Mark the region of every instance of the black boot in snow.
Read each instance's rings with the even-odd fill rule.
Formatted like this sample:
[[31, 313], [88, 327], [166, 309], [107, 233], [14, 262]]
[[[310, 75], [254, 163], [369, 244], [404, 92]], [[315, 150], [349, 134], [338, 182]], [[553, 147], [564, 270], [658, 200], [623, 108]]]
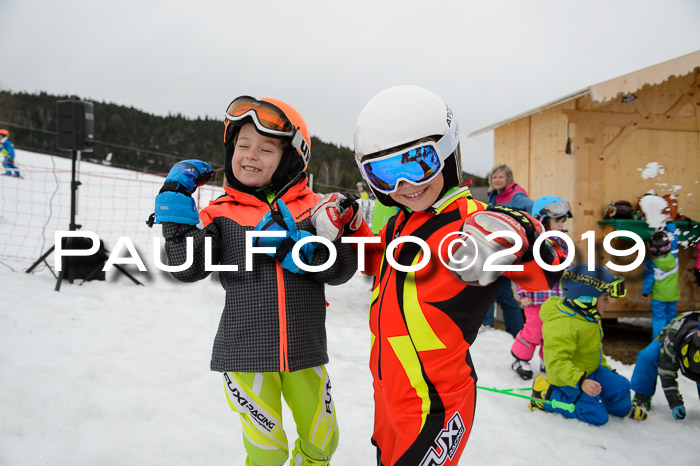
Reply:
[[524, 360], [520, 359], [512, 353], [513, 361], [511, 365], [512, 369], [524, 380], [528, 380], [532, 379], [533, 373], [529, 361]]

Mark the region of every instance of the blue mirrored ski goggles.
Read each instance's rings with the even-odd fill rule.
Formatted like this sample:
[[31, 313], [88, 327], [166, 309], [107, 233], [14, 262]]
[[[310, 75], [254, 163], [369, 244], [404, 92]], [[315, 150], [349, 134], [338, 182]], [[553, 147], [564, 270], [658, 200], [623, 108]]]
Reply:
[[454, 119], [449, 129], [437, 142], [430, 140], [424, 140], [405, 149], [401, 149], [393, 153], [357, 162], [362, 175], [371, 185], [373, 189], [386, 194], [395, 192], [401, 180], [417, 185], [430, 181], [444, 168], [445, 159], [455, 152], [459, 145], [459, 126]]
[[410, 183], [418, 185], [429, 181], [437, 175], [443, 168], [443, 163], [436, 146], [435, 142], [427, 142], [396, 153], [360, 162], [359, 165], [363, 175], [374, 188], [383, 193], [388, 194], [395, 192], [400, 181], [404, 180]]

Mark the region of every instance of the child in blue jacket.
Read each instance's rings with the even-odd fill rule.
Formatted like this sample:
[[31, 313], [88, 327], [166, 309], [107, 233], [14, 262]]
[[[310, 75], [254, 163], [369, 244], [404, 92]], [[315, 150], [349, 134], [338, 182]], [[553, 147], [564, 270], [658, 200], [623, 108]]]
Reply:
[[657, 376], [659, 376], [663, 390], [674, 419], [681, 420], [685, 418], [686, 414], [683, 398], [678, 389], [677, 377], [679, 370], [687, 378], [697, 383], [698, 394], [700, 398], [700, 311], [682, 313], [674, 319], [669, 325], [662, 329], [658, 336], [644, 349], [639, 352], [631, 381], [631, 388], [636, 392], [632, 403], [636, 409], [648, 411], [651, 406], [651, 399], [655, 393]]
[[652, 330], [652, 339], [657, 337], [662, 329], [668, 325], [677, 315], [677, 302], [680, 296], [680, 291], [678, 281], [679, 272], [678, 249], [678, 241], [674, 233], [676, 229], [675, 223], [668, 223], [665, 230], [655, 231], [648, 242], [649, 254], [644, 263], [642, 294], [645, 299], [651, 294]]
[[0, 129], [0, 154], [4, 156], [3, 165], [5, 169], [5, 175], [11, 176], [14, 170], [14, 177], [20, 177], [20, 173], [19, 170], [14, 163], [15, 156], [15, 152], [13, 144], [9, 138], [9, 131], [5, 129]]

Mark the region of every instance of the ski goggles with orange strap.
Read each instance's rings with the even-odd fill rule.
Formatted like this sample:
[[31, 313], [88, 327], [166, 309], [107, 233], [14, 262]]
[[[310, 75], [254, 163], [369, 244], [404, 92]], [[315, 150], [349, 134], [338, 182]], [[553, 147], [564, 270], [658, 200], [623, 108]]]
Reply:
[[426, 141], [390, 154], [358, 162], [360, 170], [365, 179], [377, 190], [388, 195], [396, 191], [400, 181], [404, 180], [415, 185], [420, 185], [433, 179], [444, 167], [444, 160], [457, 149], [459, 141], [459, 130], [456, 124], [453, 128], [436, 142], [432, 141]]
[[303, 135], [297, 129], [281, 109], [271, 103], [248, 96], [242, 96], [233, 100], [229, 105], [226, 112], [226, 134], [228, 139], [228, 127], [230, 123], [236, 123], [248, 118], [252, 120], [258, 131], [268, 136], [279, 138], [290, 138], [292, 146], [300, 153], [305, 153], [302, 149], [304, 145], [303, 140]]

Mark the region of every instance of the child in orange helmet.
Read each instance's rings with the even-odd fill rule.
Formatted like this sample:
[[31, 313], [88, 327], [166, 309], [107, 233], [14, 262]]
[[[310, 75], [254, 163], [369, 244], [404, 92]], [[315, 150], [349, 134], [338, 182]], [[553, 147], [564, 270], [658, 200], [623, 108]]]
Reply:
[[[224, 194], [198, 213], [190, 194], [210, 175], [211, 168], [202, 161], [186, 161], [174, 166], [156, 200], [155, 223], [162, 223], [166, 251], [171, 264], [183, 264], [187, 256], [187, 239], [194, 239], [194, 264], [184, 271], [172, 273], [177, 279], [188, 282], [204, 279], [209, 273], [205, 266], [206, 243], [209, 239], [212, 264], [247, 266], [246, 236], [253, 231], [278, 233], [282, 236], [256, 238], [256, 246], [272, 248], [273, 252], [252, 255], [252, 271], [220, 271], [219, 276], [226, 293], [226, 301], [213, 348], [211, 370], [222, 372], [228, 405], [240, 415], [243, 426], [243, 441], [247, 454], [246, 465], [281, 465], [289, 456], [286, 435], [282, 427], [282, 395], [293, 413], [298, 435], [290, 461], [292, 465], [327, 465], [337, 446], [339, 433], [329, 376], [324, 366], [328, 362], [325, 327], [325, 284], [337, 285], [346, 282], [356, 271], [357, 256], [349, 245], [337, 244], [337, 259], [330, 268], [321, 272], [307, 272], [293, 262], [291, 251], [295, 243], [314, 233], [309, 213], [320, 198], [307, 187], [306, 169], [310, 154], [310, 138], [306, 123], [293, 107], [278, 99], [243, 96], [233, 100], [226, 111], [224, 139], [226, 153], [225, 172], [227, 184]], [[301, 261], [308, 265], [325, 264], [331, 252], [325, 246], [308, 243], [300, 249]]]
[[15, 158], [15, 152], [13, 144], [9, 138], [9, 131], [5, 129], [0, 129], [0, 152], [3, 156], [3, 166], [5, 169], [4, 175], [11, 176], [14, 170], [14, 177], [21, 177], [20, 172], [14, 162]]

